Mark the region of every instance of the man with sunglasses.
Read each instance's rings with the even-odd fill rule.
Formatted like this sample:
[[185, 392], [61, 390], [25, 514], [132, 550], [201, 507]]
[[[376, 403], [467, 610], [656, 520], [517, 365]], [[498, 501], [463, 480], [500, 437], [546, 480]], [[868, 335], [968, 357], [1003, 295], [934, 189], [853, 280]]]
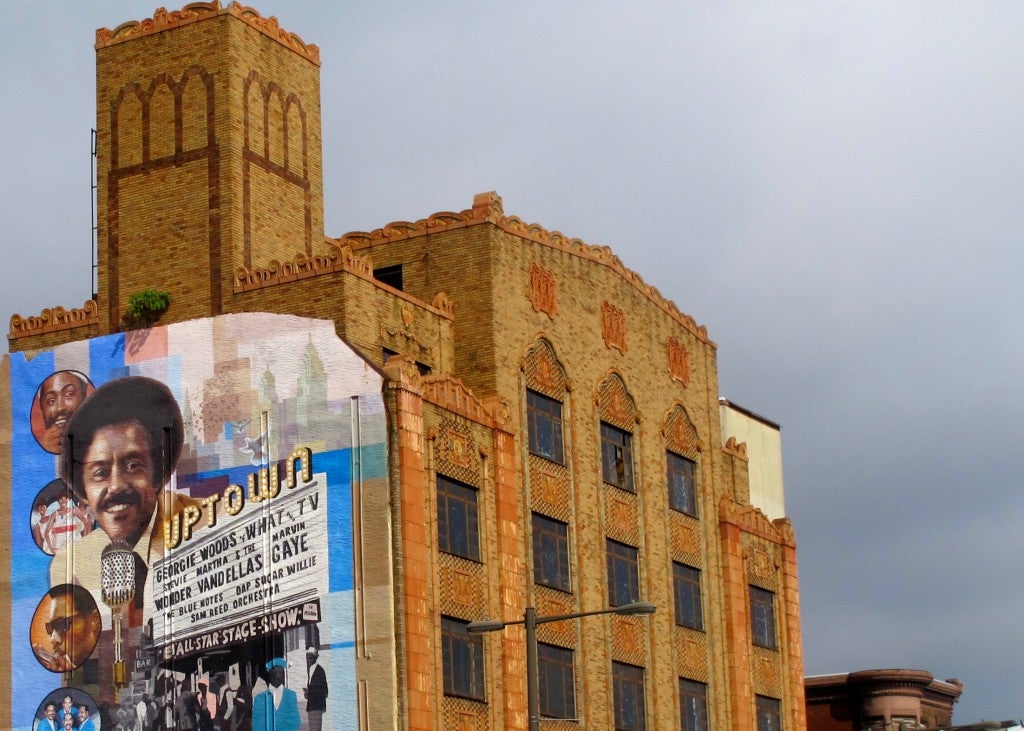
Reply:
[[101, 620], [98, 610], [86, 592], [71, 585], [65, 584], [53, 588], [48, 592], [38, 611], [46, 611], [44, 628], [51, 646], [50, 651], [37, 644], [33, 648], [37, 657], [43, 665], [53, 672], [71, 671], [81, 666], [90, 655], [95, 647], [101, 630]]

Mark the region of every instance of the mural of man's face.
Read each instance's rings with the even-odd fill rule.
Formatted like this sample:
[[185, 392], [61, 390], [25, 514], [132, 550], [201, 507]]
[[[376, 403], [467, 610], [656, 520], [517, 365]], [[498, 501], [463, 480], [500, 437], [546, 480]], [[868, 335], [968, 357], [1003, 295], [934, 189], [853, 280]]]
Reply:
[[158, 486], [153, 483], [154, 464], [149, 435], [136, 420], [98, 428], [85, 454], [81, 488], [91, 513], [111, 540], [121, 540], [133, 547], [147, 527], [156, 505]]
[[48, 703], [45, 708], [45, 717], [50, 720], [54, 720], [56, 713], [56, 706], [52, 703]]
[[78, 715], [79, 723], [82, 724], [89, 718], [89, 711], [87, 706], [83, 705], [79, 707]]
[[83, 401], [86, 395], [86, 391], [80, 379], [74, 374], [67, 372], [57, 372], [44, 381], [41, 388], [40, 404], [44, 420], [44, 424], [47, 429], [55, 427], [62, 429], [70, 417]]
[[98, 638], [100, 627], [99, 615], [91, 616], [87, 613], [80, 611], [75, 602], [74, 595], [69, 592], [51, 596], [48, 617], [45, 628], [50, 640], [55, 657], [65, 657], [75, 667], [80, 666], [88, 657], [95, 645]]

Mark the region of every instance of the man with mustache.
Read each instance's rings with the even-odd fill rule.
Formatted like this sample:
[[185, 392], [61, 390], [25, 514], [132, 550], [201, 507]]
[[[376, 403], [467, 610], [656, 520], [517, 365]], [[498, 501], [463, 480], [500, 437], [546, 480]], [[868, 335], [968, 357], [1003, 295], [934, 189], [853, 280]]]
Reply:
[[44, 432], [37, 436], [42, 447], [47, 451], [55, 454], [59, 452], [62, 433], [67, 422], [86, 397], [88, 386], [87, 381], [75, 371], [63, 370], [54, 373], [44, 380], [39, 389], [37, 395], [43, 419]]
[[[103, 550], [113, 543], [136, 554], [136, 587], [134, 607], [149, 611], [152, 584], [145, 580], [150, 563], [164, 556], [163, 519], [200, 502], [162, 489], [170, 480], [183, 446], [183, 425], [180, 409], [171, 391], [161, 382], [141, 376], [130, 376], [110, 382], [96, 389], [73, 414], [64, 431], [61, 476], [78, 499], [84, 502], [100, 527], [56, 554], [51, 565], [51, 583], [73, 582], [88, 589], [100, 604], [102, 600], [101, 571]], [[140, 626], [146, 616], [133, 611], [129, 616], [130, 626]]]

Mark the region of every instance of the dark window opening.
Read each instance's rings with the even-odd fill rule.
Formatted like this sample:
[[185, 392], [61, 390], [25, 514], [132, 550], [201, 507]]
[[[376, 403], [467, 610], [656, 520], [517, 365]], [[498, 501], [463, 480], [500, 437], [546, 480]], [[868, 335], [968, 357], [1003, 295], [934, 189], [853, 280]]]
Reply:
[[538, 675], [541, 694], [540, 701], [540, 712], [543, 717], [561, 719], [575, 719], [573, 657], [573, 651], [565, 648], [538, 643]]
[[667, 455], [669, 495], [670, 507], [677, 511], [696, 517], [697, 513], [695, 474], [695, 462], [668, 451]]
[[781, 705], [779, 700], [773, 698], [757, 695], [756, 699], [757, 731], [780, 731], [782, 727], [781, 724]]
[[770, 649], [777, 649], [774, 600], [775, 596], [773, 592], [756, 587], [750, 585], [750, 605], [752, 638], [753, 644]]
[[529, 445], [530, 452], [560, 464], [564, 464], [562, 418], [562, 403], [531, 390], [527, 390], [527, 406]]
[[707, 685], [700, 682], [680, 678], [680, 706], [683, 731], [708, 731], [707, 696]]
[[403, 290], [403, 265], [400, 264], [378, 268], [373, 270], [373, 274], [374, 278], [381, 282], [398, 290]]
[[564, 523], [533, 512], [532, 524], [534, 579], [535, 583], [561, 590], [567, 592], [571, 591], [569, 561], [568, 526]]
[[673, 562], [674, 597], [675, 601], [675, 617], [677, 625], [699, 630], [703, 630], [701, 587], [701, 579], [699, 570], [683, 564]]
[[477, 489], [442, 476], [437, 475], [437, 513], [439, 550], [476, 561], [480, 561], [477, 497]]
[[470, 635], [467, 629], [468, 622], [443, 616], [441, 625], [444, 686], [444, 694], [484, 701], [484, 679], [483, 638], [479, 635]]
[[631, 440], [631, 434], [606, 423], [602, 422], [601, 427], [602, 464], [604, 482], [628, 491], [634, 492]]
[[644, 668], [618, 662], [613, 662], [614, 711], [615, 731], [645, 731], [646, 721], [644, 690]]
[[609, 539], [607, 543], [607, 563], [609, 602], [612, 607], [628, 604], [639, 600], [639, 582], [638, 549]]

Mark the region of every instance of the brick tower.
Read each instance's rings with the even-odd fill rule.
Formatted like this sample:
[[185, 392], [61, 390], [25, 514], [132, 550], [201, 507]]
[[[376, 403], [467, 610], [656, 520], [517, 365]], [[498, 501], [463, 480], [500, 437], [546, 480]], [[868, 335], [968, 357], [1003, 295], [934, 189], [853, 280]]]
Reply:
[[97, 88], [99, 255], [98, 287], [101, 325], [116, 331], [130, 294], [145, 289], [168, 290], [175, 303], [163, 321], [179, 321], [220, 313], [236, 267], [262, 265], [302, 250], [310, 254], [323, 239], [322, 160], [320, 133], [319, 50], [280, 28], [278, 23], [234, 2], [223, 8], [218, 2], [194, 2], [177, 12], [157, 11], [153, 18], [97, 31]]

